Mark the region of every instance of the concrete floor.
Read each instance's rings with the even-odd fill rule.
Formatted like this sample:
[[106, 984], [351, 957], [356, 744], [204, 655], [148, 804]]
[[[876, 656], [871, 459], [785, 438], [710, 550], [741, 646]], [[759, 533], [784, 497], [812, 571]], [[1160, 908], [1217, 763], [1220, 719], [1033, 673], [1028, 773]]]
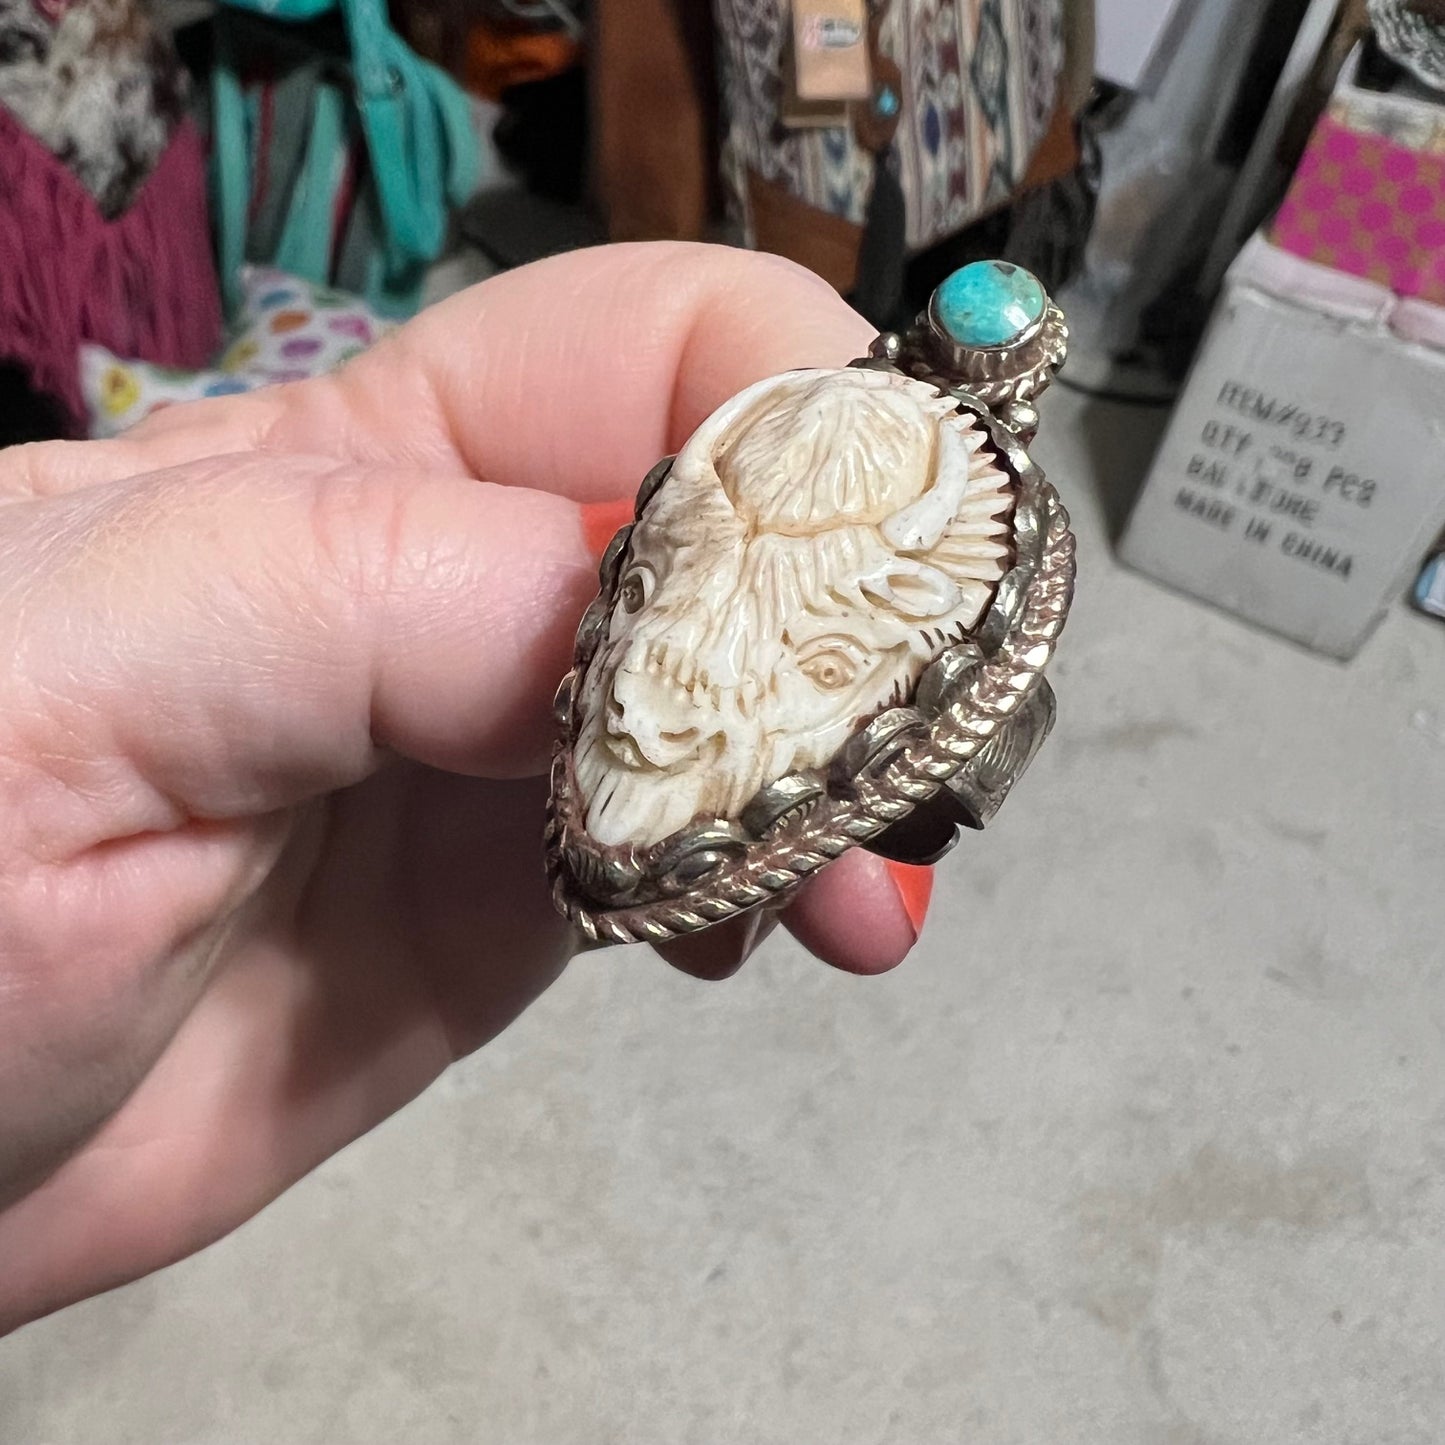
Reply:
[[0, 1345], [0, 1440], [21, 1442], [543, 1442], [547, 1443], [967, 1442], [971, 1445], [1434, 1445], [1445, 1438], [1445, 1039], [1445, 628], [1399, 609], [1349, 668], [1307, 656], [1118, 569], [1103, 526], [1151, 418], [1054, 392], [1039, 453], [1074, 511], [1082, 541], [1080, 597], [1053, 674], [1062, 712], [1054, 738], [990, 831], [959, 848], [941, 868], [932, 917], [917, 954], [893, 976], [863, 981], [825, 970], [780, 938], [728, 985], [700, 986], [638, 951], [587, 956], [510, 1033], [227, 1241], [166, 1273], [33, 1326]]

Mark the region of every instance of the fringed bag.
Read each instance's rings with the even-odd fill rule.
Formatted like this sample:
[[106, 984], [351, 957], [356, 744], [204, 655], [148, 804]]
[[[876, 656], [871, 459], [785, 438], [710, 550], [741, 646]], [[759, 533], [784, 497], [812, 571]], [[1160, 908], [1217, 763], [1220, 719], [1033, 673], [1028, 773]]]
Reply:
[[444, 249], [450, 212], [473, 194], [481, 162], [468, 98], [446, 74], [415, 55], [388, 24], [384, 0], [231, 0], [233, 9], [218, 18], [218, 51], [212, 82], [213, 177], [222, 283], [229, 303], [236, 301], [243, 262], [271, 265], [318, 284], [330, 284], [362, 296], [384, 316], [406, 316], [417, 306], [426, 268]]

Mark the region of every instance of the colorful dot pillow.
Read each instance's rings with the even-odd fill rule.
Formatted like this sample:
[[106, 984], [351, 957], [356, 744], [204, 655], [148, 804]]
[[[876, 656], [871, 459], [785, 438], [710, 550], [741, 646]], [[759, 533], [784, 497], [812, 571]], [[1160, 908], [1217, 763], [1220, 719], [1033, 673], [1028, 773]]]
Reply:
[[156, 411], [179, 402], [251, 391], [270, 384], [306, 379], [330, 371], [367, 348], [395, 325], [376, 316], [359, 298], [267, 269], [248, 267], [244, 280], [240, 324], [212, 370], [185, 371], [119, 358], [103, 347], [88, 344], [81, 347], [80, 370], [91, 436], [113, 437]]

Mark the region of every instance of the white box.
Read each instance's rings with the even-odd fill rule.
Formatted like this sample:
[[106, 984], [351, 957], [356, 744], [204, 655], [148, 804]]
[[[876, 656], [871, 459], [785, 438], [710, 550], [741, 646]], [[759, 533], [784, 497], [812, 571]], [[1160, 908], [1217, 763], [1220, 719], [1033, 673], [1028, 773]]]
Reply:
[[1119, 547], [1125, 563], [1199, 598], [1334, 658], [1353, 656], [1390, 603], [1405, 592], [1445, 519], [1445, 348], [1402, 337], [1403, 325], [1418, 339], [1445, 332], [1445, 312], [1399, 301], [1382, 288], [1279, 252], [1256, 236], [1235, 263]]

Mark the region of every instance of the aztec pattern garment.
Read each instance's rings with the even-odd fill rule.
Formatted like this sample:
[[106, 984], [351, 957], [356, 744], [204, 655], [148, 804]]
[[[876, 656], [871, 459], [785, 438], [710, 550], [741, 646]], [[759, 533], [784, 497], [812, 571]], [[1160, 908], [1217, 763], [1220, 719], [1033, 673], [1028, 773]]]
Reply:
[[0, 104], [78, 178], [107, 220], [124, 212], [159, 160], [187, 104], [184, 74], [168, 36], [157, 30], [137, 0], [0, 0]]
[[[909, 250], [920, 250], [958, 231], [1007, 200], [1026, 173], [1031, 157], [1052, 120], [1064, 58], [1062, 0], [894, 0], [881, 34], [882, 48], [901, 68], [904, 92], [895, 146], [906, 210], [906, 237]], [[749, 171], [783, 186], [798, 199], [857, 225], [864, 221], [874, 177], [873, 159], [857, 142], [850, 128], [787, 129], [778, 120], [785, 87], [779, 68], [790, 14], [787, 0], [716, 0], [725, 119], [723, 168], [730, 195], [751, 243], [746, 177]]]

